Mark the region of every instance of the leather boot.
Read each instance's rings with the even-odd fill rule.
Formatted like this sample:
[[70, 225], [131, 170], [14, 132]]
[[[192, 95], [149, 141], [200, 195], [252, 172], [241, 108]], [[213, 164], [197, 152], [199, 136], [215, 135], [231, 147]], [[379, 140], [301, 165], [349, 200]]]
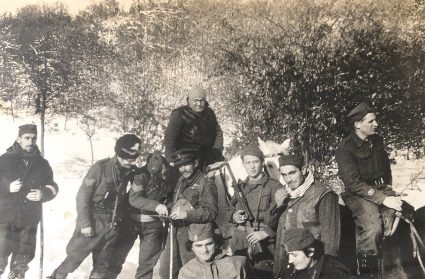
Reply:
[[8, 274], [8, 279], [25, 279], [25, 274], [24, 272], [14, 271], [10, 271], [9, 276]]
[[378, 279], [379, 277], [379, 256], [376, 255], [358, 254], [357, 259], [358, 269], [358, 273], [359, 277], [357, 278], [366, 279]]

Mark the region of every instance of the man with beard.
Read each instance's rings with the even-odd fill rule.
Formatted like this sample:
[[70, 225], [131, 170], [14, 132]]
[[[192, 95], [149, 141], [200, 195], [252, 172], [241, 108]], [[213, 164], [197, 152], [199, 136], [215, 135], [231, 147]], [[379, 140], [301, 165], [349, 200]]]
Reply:
[[53, 279], [66, 279], [68, 274], [76, 270], [88, 255], [92, 252], [93, 262], [93, 268], [89, 278], [92, 279], [102, 279], [106, 277], [108, 265], [118, 234], [120, 222], [128, 207], [128, 203], [127, 184], [132, 181], [135, 173], [135, 167], [136, 161], [139, 156], [139, 152], [141, 141], [136, 135], [130, 134], [126, 134], [117, 140], [115, 146], [115, 157], [104, 159], [97, 162], [89, 169], [77, 194], [77, 213], [78, 211], [77, 224], [74, 233], [66, 248], [67, 256], [63, 262], [56, 269], [50, 277]]
[[198, 279], [202, 278], [221, 279], [252, 279], [256, 278], [253, 270], [247, 258], [243, 256], [229, 256], [220, 249], [222, 242], [221, 236], [214, 233], [213, 224], [211, 223], [204, 224], [191, 224], [189, 227], [189, 240], [187, 243], [187, 249], [193, 251], [195, 255], [195, 259], [193, 259], [184, 265], [179, 272], [179, 279]]
[[[280, 189], [275, 196], [277, 207], [272, 213], [278, 216], [283, 211], [280, 217], [277, 232], [276, 243], [282, 243], [288, 230], [296, 228], [304, 228], [311, 232], [314, 238], [320, 240], [324, 245], [324, 253], [336, 256], [338, 253], [340, 238], [340, 216], [338, 200], [338, 196], [329, 188], [320, 182], [315, 180], [311, 171], [303, 171], [304, 159], [301, 153], [294, 152], [287, 155], [281, 155], [278, 160], [280, 172], [286, 184], [285, 189]], [[288, 260], [287, 251], [280, 245], [276, 245], [274, 270], [275, 274], [282, 272], [278, 269], [287, 267], [280, 263]]]
[[215, 218], [218, 212], [217, 203], [217, 190], [215, 185], [203, 172], [198, 169], [198, 162], [196, 158], [197, 149], [182, 149], [173, 153], [173, 162], [178, 168], [181, 175], [174, 190], [173, 199], [173, 206], [170, 215], [172, 225], [172, 229], [168, 236], [167, 243], [164, 251], [161, 256], [160, 271], [160, 278], [165, 279], [170, 278], [170, 249], [173, 249], [172, 266], [172, 278], [177, 278], [179, 269], [183, 265], [193, 258], [194, 254], [186, 250], [186, 243], [189, 239], [188, 230], [188, 226], [193, 223], [205, 223], [212, 222]]
[[52, 199], [58, 194], [58, 187], [53, 178], [53, 173], [48, 161], [43, 158], [36, 144], [37, 136], [37, 126], [32, 124], [27, 124], [19, 127], [19, 132], [15, 143], [0, 158], [0, 275], [4, 272], [8, 262], [8, 257], [12, 254], [10, 268], [9, 279], [21, 279], [25, 278], [25, 273], [28, 269], [28, 264], [34, 257], [36, 242], [37, 226], [40, 221], [42, 213], [42, 203]]
[[165, 153], [167, 160], [173, 164], [171, 156], [176, 151], [183, 148], [194, 148], [198, 149], [197, 160], [199, 169], [204, 170], [209, 165], [215, 162], [221, 161], [224, 159], [222, 155], [223, 147], [223, 134], [214, 112], [209, 106], [206, 100], [207, 94], [206, 90], [196, 84], [189, 92], [187, 99], [187, 105], [178, 108], [172, 111], [164, 137]]
[[378, 126], [374, 110], [365, 103], [361, 103], [347, 115], [352, 129], [351, 134], [338, 145], [336, 152], [336, 160], [338, 164], [339, 174], [345, 186], [345, 192], [341, 195], [346, 205], [351, 211], [355, 221], [358, 263], [358, 273], [365, 278], [376, 278], [378, 271], [379, 247], [383, 236], [382, 215], [389, 216], [394, 216], [394, 210], [401, 211], [402, 202], [400, 197], [396, 197], [391, 187], [392, 179], [390, 163], [382, 138], [376, 134]]
[[274, 250], [274, 242], [276, 234], [273, 229], [276, 217], [271, 215], [272, 209], [276, 207], [274, 197], [277, 190], [282, 188], [281, 184], [267, 175], [264, 171], [264, 155], [257, 144], [252, 141], [241, 153], [242, 160], [248, 176], [245, 181], [240, 181], [235, 187], [235, 193], [231, 201], [227, 214], [227, 219], [237, 226], [230, 242], [230, 246], [235, 255], [248, 256], [253, 263], [254, 269], [258, 278], [271, 278]]

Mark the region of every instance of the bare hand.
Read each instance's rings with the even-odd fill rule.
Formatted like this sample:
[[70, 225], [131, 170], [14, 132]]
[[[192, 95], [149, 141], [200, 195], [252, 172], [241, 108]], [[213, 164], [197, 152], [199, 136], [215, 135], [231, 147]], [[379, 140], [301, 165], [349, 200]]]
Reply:
[[284, 202], [287, 198], [289, 196], [288, 192], [284, 189], [278, 189], [275, 194], [275, 201], [277, 205], [277, 207], [279, 207], [283, 206]]
[[22, 181], [19, 179], [16, 180], [10, 183], [10, 187], [9, 189], [11, 193], [14, 193], [19, 192], [23, 185]]
[[90, 238], [94, 236], [94, 231], [93, 233], [92, 227], [88, 227], [86, 228], [82, 228], [81, 230], [81, 234], [85, 237]]
[[187, 218], [187, 211], [183, 209], [180, 208], [180, 207], [176, 207], [178, 208], [170, 214], [171, 219], [176, 220], [183, 220]]
[[241, 210], [237, 210], [232, 216], [233, 219], [235, 223], [240, 224], [245, 222], [247, 218], [245, 211]]
[[155, 209], [156, 212], [160, 215], [167, 216], [168, 214], [168, 210], [166, 206], [162, 204], [159, 204]]
[[247, 235], [247, 239], [250, 244], [255, 244], [260, 241], [266, 239], [268, 236], [266, 232], [262, 231], [256, 231]]
[[31, 192], [28, 193], [26, 197], [28, 200], [33, 201], [40, 201], [42, 199], [43, 195], [42, 191], [38, 189], [31, 189]]
[[389, 208], [396, 209], [394, 210], [400, 211], [402, 210], [401, 205], [402, 207], [402, 202], [401, 197], [389, 196], [385, 198], [383, 202], [383, 205]]

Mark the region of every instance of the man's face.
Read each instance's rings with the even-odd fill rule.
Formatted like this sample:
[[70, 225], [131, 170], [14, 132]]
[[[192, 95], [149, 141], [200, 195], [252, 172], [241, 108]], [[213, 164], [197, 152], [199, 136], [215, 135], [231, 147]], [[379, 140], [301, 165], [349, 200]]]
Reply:
[[303, 270], [309, 267], [312, 261], [312, 258], [308, 256], [303, 252], [305, 251], [298, 250], [300, 251], [296, 251], [288, 252], [288, 256], [289, 258], [288, 262], [293, 265], [295, 270]]
[[201, 112], [205, 109], [206, 105], [206, 100], [205, 98], [201, 98], [197, 97], [198, 98], [193, 98], [189, 97], [188, 99], [188, 103], [191, 109], [195, 111], [196, 112]]
[[[120, 164], [123, 168], [127, 168], [128, 169], [136, 165], [137, 163], [137, 158], [131, 159], [125, 159], [118, 156], [117, 157]], [[128, 149], [129, 153], [135, 154], [134, 153], [134, 152], [138, 152], [139, 148], [140, 148], [140, 144], [138, 143]]]
[[213, 259], [216, 248], [214, 242], [213, 238], [211, 238], [200, 241], [193, 242], [192, 247], [192, 249], [194, 253], [198, 260], [202, 262], [209, 262]]
[[247, 172], [249, 177], [252, 178], [257, 178], [262, 172], [263, 165], [263, 161], [258, 157], [250, 155], [246, 155], [242, 158], [245, 169]]
[[286, 184], [293, 190], [294, 190], [299, 187], [303, 183], [305, 179], [304, 176], [299, 168], [295, 166], [291, 165], [284, 165], [286, 166], [281, 166], [279, 170]]
[[29, 153], [33, 151], [36, 145], [37, 138], [37, 134], [33, 133], [27, 133], [17, 137], [17, 142], [21, 147], [24, 151]]
[[189, 178], [194, 174], [197, 164], [197, 160], [193, 161], [183, 164], [178, 167], [179, 169], [179, 171], [183, 177], [188, 178]]
[[362, 120], [355, 122], [356, 133], [361, 137], [366, 137], [375, 134], [377, 130], [378, 126], [375, 113], [368, 113]]

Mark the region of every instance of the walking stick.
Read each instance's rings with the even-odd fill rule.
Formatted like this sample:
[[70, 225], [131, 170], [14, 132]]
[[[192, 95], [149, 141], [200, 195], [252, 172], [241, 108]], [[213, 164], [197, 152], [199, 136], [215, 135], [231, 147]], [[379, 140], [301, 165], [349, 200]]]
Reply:
[[43, 268], [44, 250], [44, 231], [43, 212], [43, 207], [41, 204], [41, 209], [40, 226], [40, 253], [39, 272], [39, 278], [42, 279], [43, 277]]
[[172, 220], [170, 220], [170, 268], [169, 279], [173, 279], [173, 227]]

